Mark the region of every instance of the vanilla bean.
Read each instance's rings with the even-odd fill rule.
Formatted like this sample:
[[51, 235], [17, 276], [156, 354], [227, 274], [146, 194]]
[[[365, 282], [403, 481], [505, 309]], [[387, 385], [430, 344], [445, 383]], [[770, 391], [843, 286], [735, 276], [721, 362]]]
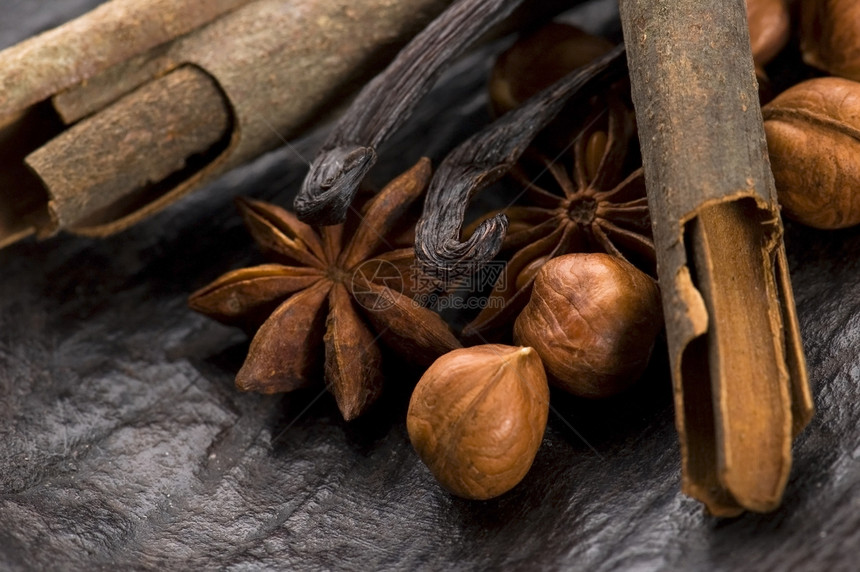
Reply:
[[459, 0], [433, 21], [405, 47], [387, 69], [365, 86], [329, 136], [313, 163], [294, 204], [295, 209], [301, 219], [312, 224], [335, 224], [343, 221], [362, 179], [376, 161], [376, 148], [409, 117], [417, 104], [455, 57], [520, 4], [523, 0]]
[[474, 194], [496, 181], [511, 169], [533, 139], [559, 112], [569, 100], [583, 93], [588, 88], [613, 81], [626, 72], [625, 47], [619, 46], [591, 63], [569, 74], [466, 141], [448, 155], [440, 165], [432, 180], [421, 219], [416, 230], [416, 258], [426, 269], [428, 274], [444, 282], [466, 275], [494, 257], [499, 251], [507, 226], [507, 218], [501, 214], [483, 222], [469, 239], [461, 243], [459, 239], [468, 202]]

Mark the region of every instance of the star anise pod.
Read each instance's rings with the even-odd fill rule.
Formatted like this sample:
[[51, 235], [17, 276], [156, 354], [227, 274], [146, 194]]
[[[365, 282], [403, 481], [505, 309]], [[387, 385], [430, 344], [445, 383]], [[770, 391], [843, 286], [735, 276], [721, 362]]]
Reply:
[[633, 113], [616, 93], [618, 86], [592, 99], [592, 111], [586, 118], [572, 145], [557, 152], [555, 137], [546, 138], [532, 146], [511, 174], [524, 188], [524, 202], [503, 210], [509, 219], [508, 232], [502, 250], [514, 253], [489, 296], [500, 298], [502, 303], [491, 303], [463, 330], [463, 338], [469, 343], [480, 343], [499, 338], [528, 301], [535, 275], [543, 264], [554, 257], [573, 252], [604, 252], [622, 257], [653, 274], [655, 257], [642, 169], [629, 167], [638, 160], [638, 153], [633, 153], [635, 124]]
[[[344, 419], [351, 420], [363, 413], [380, 395], [384, 380], [381, 372], [382, 350], [377, 340], [418, 362], [429, 365], [437, 356], [461, 346], [439, 315], [413, 302], [406, 277], [414, 265], [411, 247], [376, 253], [387, 246], [386, 235], [425, 190], [431, 175], [430, 160], [424, 159], [391, 182], [367, 204], [352, 234], [342, 225], [322, 227], [319, 233], [284, 208], [258, 201], [246, 200], [239, 202], [242, 214], [255, 240], [276, 262], [229, 272], [190, 296], [189, 303], [193, 309], [225, 323], [253, 328], [262, 322], [251, 343], [247, 357], [235, 380], [239, 389], [270, 394], [312, 386], [324, 377], [327, 388], [334, 396]], [[324, 354], [324, 368], [320, 371], [320, 353]]]

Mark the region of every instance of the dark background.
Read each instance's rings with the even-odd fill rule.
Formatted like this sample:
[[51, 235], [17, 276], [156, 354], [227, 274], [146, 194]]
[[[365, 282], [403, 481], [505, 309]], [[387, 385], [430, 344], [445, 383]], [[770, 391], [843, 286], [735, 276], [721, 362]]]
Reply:
[[[349, 425], [340, 420], [332, 399], [313, 390], [287, 396], [266, 397], [237, 393], [232, 381], [247, 349], [247, 337], [187, 310], [186, 295], [227, 270], [261, 260], [232, 205], [233, 196], [249, 195], [289, 206], [311, 155], [320, 141], [319, 132], [231, 174], [121, 235], [101, 241], [63, 235], [41, 243], [28, 240], [0, 252], [0, 569], [380, 569], [516, 569], [671, 570], [854, 569], [860, 550], [860, 235], [857, 231], [821, 232], [788, 225], [786, 237], [817, 410], [815, 419], [796, 441], [793, 469], [782, 508], [772, 514], [717, 520], [704, 516], [700, 505], [679, 493], [679, 457], [668, 376], [659, 358], [647, 378], [623, 398], [589, 405], [557, 394], [544, 443], [525, 481], [500, 499], [481, 503], [457, 500], [440, 489], [412, 451], [403, 423], [412, 377], [393, 364], [386, 399], [365, 420]], [[425, 153], [438, 162], [445, 150], [487, 121], [484, 83], [492, 46], [458, 64], [384, 155], [373, 177], [380, 183]], [[1, 0], [0, 48], [75, 16], [99, 3], [95, 0], [37, 1]], [[590, 23], [606, 15], [610, 1], [580, 12]]]

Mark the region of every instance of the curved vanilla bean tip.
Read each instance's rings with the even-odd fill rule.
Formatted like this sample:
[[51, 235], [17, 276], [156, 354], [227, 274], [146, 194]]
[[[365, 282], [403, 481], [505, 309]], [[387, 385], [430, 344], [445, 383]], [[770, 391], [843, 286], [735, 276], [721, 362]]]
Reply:
[[425, 236], [437, 236], [458, 237], [463, 223], [463, 210], [458, 218], [455, 213], [450, 217], [430, 217], [420, 220], [416, 229], [416, 242], [415, 247], [416, 259], [427, 274], [439, 281], [438, 286], [443, 289], [452, 282], [463, 276], [476, 272], [480, 266], [491, 260], [498, 254], [507, 231], [509, 221], [506, 215], [499, 214], [481, 223], [467, 241], [461, 242], [455, 238], [445, 239], [438, 247], [435, 241], [421, 239]]
[[458, 0], [433, 21], [407, 45], [384, 71], [365, 86], [335, 127], [312, 164], [294, 203], [295, 210], [301, 220], [313, 224], [336, 224], [343, 221], [363, 177], [375, 161], [377, 147], [410, 117], [418, 103], [456, 56], [513, 11], [524, 0]]
[[511, 169], [533, 139], [560, 111], [568, 101], [583, 92], [585, 88], [614, 81], [627, 72], [624, 46], [620, 45], [590, 64], [572, 72], [470, 138], [450, 153], [440, 165], [431, 181], [422, 216], [416, 228], [415, 257], [428, 274], [446, 282], [475, 272], [498, 253], [507, 228], [507, 219], [500, 215], [483, 222], [466, 242], [459, 242], [466, 209], [472, 196], [499, 179]]
[[347, 213], [362, 180], [367, 173], [376, 162], [377, 154], [372, 147], [350, 146], [344, 145], [333, 148], [317, 156], [300, 192], [294, 202], [294, 208], [300, 219], [309, 224], [318, 225], [331, 225], [338, 224], [346, 218]]

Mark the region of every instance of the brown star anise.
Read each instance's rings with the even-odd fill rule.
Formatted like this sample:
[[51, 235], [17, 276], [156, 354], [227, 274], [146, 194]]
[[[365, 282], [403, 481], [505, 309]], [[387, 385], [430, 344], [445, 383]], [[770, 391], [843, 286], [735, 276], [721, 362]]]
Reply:
[[[367, 204], [352, 234], [341, 225], [323, 227], [319, 233], [286, 210], [274, 205], [252, 200], [240, 201], [240, 209], [255, 240], [276, 262], [229, 272], [195, 293], [188, 299], [191, 308], [225, 323], [252, 328], [259, 325], [245, 361], [236, 378], [238, 389], [266, 393], [286, 392], [312, 385], [324, 378], [345, 419], [351, 420], [363, 413], [381, 394], [383, 378], [380, 368], [382, 352], [377, 340], [427, 366], [440, 355], [461, 346], [439, 315], [413, 302], [404, 275], [414, 265], [412, 248], [392, 250], [375, 255], [388, 244], [385, 236], [426, 189], [431, 173], [430, 160], [424, 159], [391, 182]], [[319, 371], [320, 353], [324, 354], [324, 371]]]
[[510, 220], [503, 251], [514, 252], [503, 274], [494, 286], [489, 299], [500, 299], [501, 303], [491, 303], [463, 330], [463, 337], [469, 344], [498, 339], [529, 300], [534, 278], [541, 266], [554, 257], [573, 252], [604, 252], [622, 257], [649, 272], [654, 272], [654, 253], [642, 168], [630, 169], [630, 159], [638, 161], [638, 154], [629, 152], [634, 144], [634, 114], [616, 93], [617, 87], [591, 100], [593, 105], [573, 143], [560, 151], [555, 137], [545, 138], [532, 146], [511, 174], [524, 188], [524, 203], [503, 210]]

